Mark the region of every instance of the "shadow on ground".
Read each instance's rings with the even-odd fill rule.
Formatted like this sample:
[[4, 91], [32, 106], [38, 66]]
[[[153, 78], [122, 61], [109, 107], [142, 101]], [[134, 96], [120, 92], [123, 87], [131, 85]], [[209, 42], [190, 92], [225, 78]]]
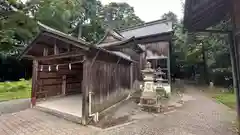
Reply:
[[133, 95], [132, 98], [129, 99], [124, 101], [117, 106], [112, 108], [105, 112], [100, 116], [99, 121], [98, 123], [91, 123], [95, 126], [104, 129], [128, 123], [132, 123], [132, 122], [141, 120], [146, 119], [150, 119], [156, 117], [160, 116], [158, 115], [163, 115], [169, 112], [171, 112], [178, 108], [178, 107], [182, 107], [183, 103], [191, 100], [195, 100], [192, 97], [185, 94], [180, 94], [174, 93], [176, 94], [172, 94], [169, 100], [165, 100], [162, 102], [163, 106], [162, 112], [160, 113], [156, 113], [143, 111], [143, 110], [138, 104], [140, 99], [136, 98], [140, 95]]

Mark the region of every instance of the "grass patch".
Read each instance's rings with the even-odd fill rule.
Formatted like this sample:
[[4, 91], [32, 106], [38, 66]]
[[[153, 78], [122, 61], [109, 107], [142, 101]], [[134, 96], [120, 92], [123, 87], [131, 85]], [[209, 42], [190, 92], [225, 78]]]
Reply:
[[31, 92], [31, 85], [30, 81], [22, 79], [20, 81], [12, 82], [1, 82], [0, 85], [0, 101], [4, 101], [8, 100], [24, 98], [30, 98]]
[[211, 96], [219, 102], [224, 104], [229, 107], [233, 109], [236, 109], [236, 97], [234, 93], [216, 93], [218, 94], [213, 94], [213, 96]]

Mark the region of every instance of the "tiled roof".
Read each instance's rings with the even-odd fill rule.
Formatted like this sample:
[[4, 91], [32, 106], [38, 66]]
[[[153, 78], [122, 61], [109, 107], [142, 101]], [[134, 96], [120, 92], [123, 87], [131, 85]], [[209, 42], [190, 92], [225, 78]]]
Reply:
[[55, 34], [62, 37], [67, 38], [82, 44], [85, 45], [89, 45], [91, 44], [85, 41], [85, 40], [80, 38], [76, 38], [70, 35], [57, 30], [50, 27], [39, 22], [38, 21], [38, 25], [39, 25], [41, 30], [44, 31]]
[[65, 33], [61, 32], [57, 30], [47, 26], [39, 22], [40, 23], [38, 23], [41, 29], [41, 32], [39, 34], [30, 45], [27, 46], [23, 52], [19, 55], [18, 59], [21, 59], [23, 56], [24, 55], [28, 52], [32, 45], [34, 45], [34, 42], [40, 37], [43, 32], [46, 32], [69, 40], [78, 43], [77, 47], [85, 46], [86, 47], [90, 48], [94, 48], [110, 54], [117, 56], [129, 61], [134, 62], [131, 58], [127, 57], [127, 55], [125, 54], [120, 53], [122, 52], [115, 52], [104, 49], [100, 47], [92, 46], [87, 42], [86, 43], [83, 39], [79, 39], [72, 37], [72, 36]]
[[135, 38], [149, 36], [163, 33], [170, 32], [173, 30], [172, 27], [172, 21], [164, 19], [165, 20], [158, 20], [142, 24], [138, 25], [137, 26], [128, 28], [129, 29], [120, 30], [120, 34], [126, 38], [128, 38], [133, 36], [137, 37]]

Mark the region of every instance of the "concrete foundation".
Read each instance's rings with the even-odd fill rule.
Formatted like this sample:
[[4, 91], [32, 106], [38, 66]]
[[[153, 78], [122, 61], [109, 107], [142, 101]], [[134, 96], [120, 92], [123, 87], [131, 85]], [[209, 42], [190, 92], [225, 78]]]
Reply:
[[74, 122], [81, 123], [82, 113], [82, 95], [74, 95], [70, 96], [62, 97], [57, 98], [49, 99], [45, 101], [37, 102], [36, 107], [38, 109], [45, 112], [50, 113], [57, 116], [61, 117]]

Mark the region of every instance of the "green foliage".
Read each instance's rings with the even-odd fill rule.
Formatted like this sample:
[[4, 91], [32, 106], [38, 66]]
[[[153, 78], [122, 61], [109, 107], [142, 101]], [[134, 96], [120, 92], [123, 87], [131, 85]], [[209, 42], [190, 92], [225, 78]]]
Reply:
[[0, 85], [0, 101], [7, 100], [23, 98], [30, 98], [31, 92], [31, 84], [29, 80], [27, 80], [21, 79], [20, 81], [12, 82], [1, 82]]
[[170, 11], [169, 12], [162, 15], [162, 18], [168, 19], [172, 20], [174, 24], [178, 23], [178, 20], [177, 15]]
[[[19, 2], [15, 1], [6, 1], [6, 2], [0, 5], [0, 6], [4, 4], [5, 8], [0, 9], [0, 13], [4, 17], [0, 18], [0, 51], [5, 53], [6, 54], [13, 55], [18, 54], [21, 49], [26, 46], [26, 45], [34, 36], [38, 31], [37, 27], [36, 22], [25, 15], [25, 10], [23, 10], [23, 4]], [[10, 8], [10, 5], [14, 5], [20, 9], [22, 9], [21, 12], [17, 12], [13, 11], [14, 10]]]
[[216, 94], [212, 97], [215, 99], [219, 102], [224, 104], [233, 109], [237, 108], [236, 107], [236, 95], [232, 93], [218, 93], [220, 94]]
[[0, 3], [0, 15], [3, 17], [0, 17], [0, 51], [6, 53], [12, 54], [16, 54], [24, 48], [33, 38], [39, 30], [36, 21], [39, 21], [44, 24], [54, 28], [65, 33], [71, 34], [76, 37], [81, 37], [85, 39], [90, 42], [97, 42], [104, 34], [103, 26], [110, 26], [113, 28], [119, 29], [123, 28], [144, 22], [140, 18], [135, 15], [133, 7], [132, 7], [125, 3], [111, 3], [108, 5], [103, 6], [100, 1], [96, 0], [31, 0], [24, 4], [17, 0], [9, 0]]
[[31, 12], [35, 18], [37, 20], [51, 27], [63, 32], [68, 33], [72, 31], [72, 29], [71, 25], [78, 22], [82, 17], [84, 13], [83, 9], [81, 8], [82, 4], [82, 1], [74, 0], [43, 0], [36, 3], [35, 4], [35, 10], [31, 11]]
[[[201, 79], [205, 80], [207, 84], [210, 79], [215, 83], [223, 85], [230, 85], [232, 80], [228, 81], [225, 80], [226, 76], [230, 79], [231, 71], [231, 65], [229, 47], [229, 39], [228, 35], [221, 34], [217, 33], [205, 33], [201, 32], [195, 33], [191, 33], [183, 32], [184, 30], [183, 26], [182, 21], [176, 21], [175, 18], [176, 18], [174, 14], [170, 12], [171, 13], [164, 14], [163, 18], [170, 18], [175, 21], [174, 28], [174, 35], [173, 42], [174, 42], [172, 54], [172, 71], [178, 72], [182, 72], [186, 78], [196, 77], [196, 74], [199, 74]], [[225, 30], [231, 26], [227, 23], [222, 22], [210, 29], [220, 29]], [[222, 80], [221, 84], [219, 78], [223, 79]]]
[[100, 13], [102, 21], [104, 21], [105, 25], [106, 25], [112, 28], [118, 29], [122, 29], [139, 24], [143, 23], [143, 22], [134, 12], [134, 8], [129, 5], [130, 4], [124, 3], [117, 3], [113, 2], [103, 7], [103, 11]]
[[[37, 24], [37, 20], [51, 27], [76, 37], [82, 37], [87, 41], [95, 43], [104, 35], [104, 28], [109, 27], [117, 29], [122, 29], [139, 24], [144, 22], [134, 13], [134, 8], [126, 3], [117, 3], [113, 2], [107, 5], [102, 5], [101, 1], [95, 0], [30, 0], [25, 4], [17, 0], [6, 0], [0, 2], [0, 53], [7, 55], [16, 55], [25, 47], [26, 47], [39, 31]], [[183, 33], [183, 25], [181, 20], [178, 20], [176, 15], [172, 12], [168, 12], [161, 17], [173, 20], [174, 24], [174, 33], [171, 62], [173, 75], [178, 72], [183, 72], [187, 74], [187, 76], [196, 76], [197, 73], [201, 75], [201, 78], [207, 79], [209, 76], [215, 79], [216, 69], [224, 71], [231, 68], [228, 37], [225, 35], [217, 34], [195, 33]], [[210, 29], [218, 29], [225, 30], [231, 28], [230, 21], [223, 21], [219, 24]]]

